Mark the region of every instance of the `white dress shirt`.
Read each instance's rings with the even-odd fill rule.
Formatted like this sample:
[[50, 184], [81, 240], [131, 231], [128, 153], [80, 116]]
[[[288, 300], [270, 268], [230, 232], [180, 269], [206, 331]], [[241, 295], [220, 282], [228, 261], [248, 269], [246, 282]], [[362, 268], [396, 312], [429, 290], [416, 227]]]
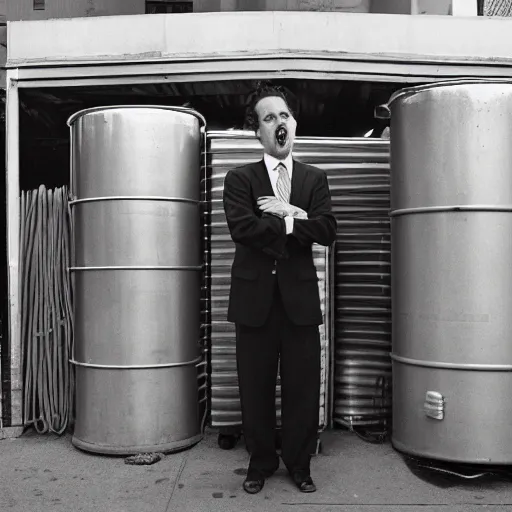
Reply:
[[[291, 153], [283, 160], [279, 160], [272, 156], [265, 153], [263, 157], [266, 168], [269, 176], [273, 191], [275, 196], [278, 197], [277, 190], [277, 183], [279, 172], [276, 168], [282, 163], [286, 167], [291, 183], [293, 170], [293, 159]], [[286, 233], [287, 235], [293, 233], [294, 218], [290, 216], [285, 216]]]

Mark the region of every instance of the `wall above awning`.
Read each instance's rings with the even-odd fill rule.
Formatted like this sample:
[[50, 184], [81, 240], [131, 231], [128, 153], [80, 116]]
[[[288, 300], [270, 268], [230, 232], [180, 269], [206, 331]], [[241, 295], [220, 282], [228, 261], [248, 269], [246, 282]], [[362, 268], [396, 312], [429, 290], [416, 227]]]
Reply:
[[[496, 18], [437, 16], [414, 16], [322, 12], [222, 12], [160, 15], [124, 16], [12, 22], [8, 24], [8, 68], [19, 68], [21, 78], [41, 79], [80, 78], [87, 80], [100, 77], [117, 77], [128, 74], [149, 75], [186, 75], [189, 82], [195, 75], [210, 79], [226, 74], [226, 78], [256, 77], [263, 75], [336, 77], [345, 73], [360, 74], [393, 75], [393, 79], [411, 77], [415, 80], [432, 77], [446, 78], [481, 75], [481, 67], [494, 67], [494, 76], [509, 76], [512, 65], [512, 40], [510, 36], [510, 20]], [[100, 68], [108, 65], [112, 67], [107, 74]]]

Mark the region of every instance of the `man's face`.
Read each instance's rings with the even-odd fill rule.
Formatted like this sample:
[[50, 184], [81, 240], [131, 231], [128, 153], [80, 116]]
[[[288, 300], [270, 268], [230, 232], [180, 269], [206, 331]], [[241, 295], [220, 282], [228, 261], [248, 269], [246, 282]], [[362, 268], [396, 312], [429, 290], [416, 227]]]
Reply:
[[294, 141], [297, 124], [283, 98], [276, 96], [270, 96], [262, 99], [256, 104], [255, 108], [258, 118], [259, 127], [256, 133], [266, 153], [281, 160], [287, 157], [292, 150]]

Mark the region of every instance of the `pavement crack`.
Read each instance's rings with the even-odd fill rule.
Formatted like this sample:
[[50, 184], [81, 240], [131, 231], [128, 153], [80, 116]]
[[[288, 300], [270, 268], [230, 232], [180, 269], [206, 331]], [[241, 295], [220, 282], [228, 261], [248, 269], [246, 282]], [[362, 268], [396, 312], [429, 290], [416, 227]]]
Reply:
[[426, 507], [437, 508], [459, 506], [470, 506], [475, 508], [478, 507], [485, 508], [490, 506], [508, 508], [512, 506], [512, 503], [479, 503], [465, 502], [445, 504], [419, 503], [383, 503], [379, 504], [347, 503], [317, 502], [282, 502], [281, 505], [286, 506], [298, 506], [302, 507], [306, 506], [313, 507], [339, 507], [378, 508], [380, 509], [388, 507]]
[[176, 476], [172, 490], [166, 507], [165, 512], [169, 512], [171, 509], [169, 508], [173, 497], [187, 462], [188, 458], [190, 452], [186, 452], [180, 465], [177, 476]]

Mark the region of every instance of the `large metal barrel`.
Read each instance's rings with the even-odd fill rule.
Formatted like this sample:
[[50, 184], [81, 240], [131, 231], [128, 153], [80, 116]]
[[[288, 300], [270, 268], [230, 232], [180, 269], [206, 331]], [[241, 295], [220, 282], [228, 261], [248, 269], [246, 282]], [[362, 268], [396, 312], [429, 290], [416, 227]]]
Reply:
[[198, 411], [197, 364], [199, 360], [201, 272], [201, 233], [199, 203], [201, 166], [200, 162], [203, 118], [193, 110], [165, 107], [131, 106], [90, 109], [79, 112], [70, 118], [72, 159], [71, 184], [73, 196], [75, 249], [73, 273], [75, 282], [75, 349], [73, 362], [76, 367], [76, 418], [73, 444], [79, 448], [97, 453], [118, 454], [157, 451], [172, 451], [193, 445], [201, 439]]
[[391, 100], [391, 161], [393, 381], [393, 443], [396, 448], [408, 453], [447, 461], [491, 464], [512, 463], [512, 235], [512, 84], [467, 80], [401, 90]]

